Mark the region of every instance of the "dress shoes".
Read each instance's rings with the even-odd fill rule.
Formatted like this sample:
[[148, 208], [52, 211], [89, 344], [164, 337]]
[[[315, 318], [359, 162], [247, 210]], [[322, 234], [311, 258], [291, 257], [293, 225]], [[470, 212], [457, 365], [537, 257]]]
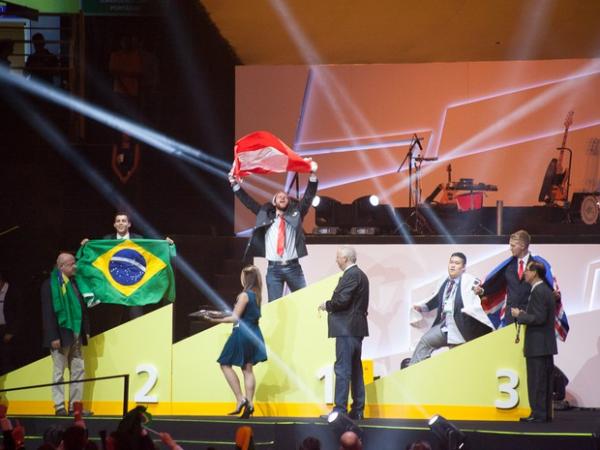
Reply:
[[248, 419], [253, 415], [254, 411], [254, 407], [250, 405], [248, 401], [246, 401], [245, 406], [244, 404], [242, 415], [241, 413], [240, 419]]
[[239, 403], [237, 405], [236, 410], [233, 411], [228, 413], [227, 415], [237, 415], [241, 413], [244, 408], [248, 405], [248, 401], [246, 398], [242, 398], [244, 399]]
[[67, 411], [64, 407], [60, 407], [55, 409], [55, 415], [58, 416], [66, 417], [69, 415]]
[[533, 416], [529, 416], [527, 417], [518, 419], [521, 421], [519, 422], [534, 423], [544, 423], [548, 422], [547, 420], [538, 418]]

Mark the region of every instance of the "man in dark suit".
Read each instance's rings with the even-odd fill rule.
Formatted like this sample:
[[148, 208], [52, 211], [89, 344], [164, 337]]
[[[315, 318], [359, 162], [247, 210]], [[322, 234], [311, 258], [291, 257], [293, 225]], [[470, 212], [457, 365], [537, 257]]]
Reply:
[[307, 255], [307, 251], [302, 222], [309, 210], [317, 191], [318, 183], [316, 175], [317, 165], [313, 161], [309, 181], [303, 197], [300, 202], [291, 200], [286, 192], [281, 191], [275, 194], [271, 202], [261, 205], [248, 195], [231, 174], [230, 181], [234, 193], [244, 206], [256, 215], [256, 223], [246, 249], [244, 259], [252, 257], [265, 257], [268, 261], [266, 280], [269, 302], [282, 297], [284, 284], [293, 292], [307, 286], [299, 259]]
[[347, 410], [348, 397], [350, 388], [352, 395], [352, 404], [349, 415], [352, 419], [359, 420], [363, 418], [365, 403], [365, 392], [361, 357], [363, 337], [368, 336], [368, 324], [367, 319], [369, 299], [369, 281], [366, 275], [356, 264], [356, 251], [352, 247], [342, 246], [337, 250], [336, 263], [343, 273], [333, 293], [331, 300], [322, 303], [318, 309], [329, 312], [328, 321], [328, 336], [336, 339], [336, 360], [334, 365], [335, 379], [335, 405], [334, 410], [345, 414]]
[[448, 277], [436, 289], [433, 296], [426, 303], [414, 305], [413, 309], [420, 313], [436, 310], [437, 314], [432, 326], [421, 338], [416, 347], [410, 362], [411, 365], [430, 357], [433, 351], [444, 346], [456, 346], [481, 336], [493, 330], [493, 326], [481, 306], [479, 298], [474, 292], [474, 288], [480, 282], [475, 277], [465, 272], [467, 259], [463, 253], [457, 251], [451, 255], [448, 265]]
[[552, 388], [553, 356], [558, 353], [554, 328], [555, 308], [555, 299], [552, 291], [544, 281], [546, 270], [544, 264], [537, 261], [529, 261], [524, 276], [526, 281], [532, 286], [526, 311], [515, 307], [511, 308], [511, 314], [519, 324], [526, 324], [524, 350], [527, 366], [527, 380], [529, 401], [532, 413], [526, 418], [522, 418], [521, 421], [532, 422], [550, 422], [552, 418]]
[[[56, 266], [47, 280], [42, 284], [41, 291], [42, 314], [44, 346], [50, 349], [53, 365], [53, 382], [63, 382], [65, 369], [69, 369], [71, 381], [84, 379], [84, 362], [82, 349], [87, 343], [89, 332], [89, 325], [86, 307], [74, 279], [77, 268], [75, 258], [71, 253], [61, 252], [57, 259]], [[55, 407], [55, 413], [59, 416], [66, 416], [68, 413], [65, 407], [64, 385], [54, 385], [52, 389], [52, 397]], [[73, 413], [73, 403], [77, 401], [81, 402], [83, 397], [83, 387], [81, 383], [74, 383], [70, 385], [69, 411]]]

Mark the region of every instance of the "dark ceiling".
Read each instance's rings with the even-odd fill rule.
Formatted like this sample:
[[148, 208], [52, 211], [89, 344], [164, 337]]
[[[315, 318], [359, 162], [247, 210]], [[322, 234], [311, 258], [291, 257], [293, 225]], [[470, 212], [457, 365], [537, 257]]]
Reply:
[[600, 48], [600, 0], [372, 0], [368, 1], [350, 0], [200, 0], [224, 37], [228, 41], [244, 64], [348, 64], [540, 59], [588, 58], [598, 56]]

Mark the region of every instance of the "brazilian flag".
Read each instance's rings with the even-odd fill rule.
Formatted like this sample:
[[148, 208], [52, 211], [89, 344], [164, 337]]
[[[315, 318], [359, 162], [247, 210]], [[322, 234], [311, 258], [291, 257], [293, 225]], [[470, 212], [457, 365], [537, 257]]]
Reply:
[[90, 306], [100, 303], [112, 303], [130, 306], [152, 304], [159, 302], [163, 297], [170, 301], [175, 301], [175, 286], [173, 270], [170, 263], [171, 257], [175, 256], [175, 246], [164, 240], [145, 239], [127, 240], [90, 240], [77, 251], [77, 265], [76, 282], [83, 297]]

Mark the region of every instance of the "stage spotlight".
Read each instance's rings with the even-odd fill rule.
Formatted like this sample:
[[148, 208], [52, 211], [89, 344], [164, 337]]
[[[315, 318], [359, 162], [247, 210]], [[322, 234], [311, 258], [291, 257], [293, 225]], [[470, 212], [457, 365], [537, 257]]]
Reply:
[[379, 198], [375, 195], [370, 195], [357, 198], [351, 203], [354, 210], [353, 226], [350, 231], [351, 234], [371, 235], [375, 234], [379, 234], [380, 230], [383, 225], [380, 220], [382, 217], [381, 210], [382, 206], [379, 203]]
[[311, 205], [315, 208], [315, 222], [316, 226], [312, 233], [316, 234], [337, 234], [339, 230], [336, 221], [336, 211], [341, 203], [333, 198], [322, 196], [315, 196]]
[[338, 411], [333, 411], [328, 415], [327, 420], [332, 427], [335, 431], [338, 436], [339, 436], [348, 431], [351, 431], [355, 433], [360, 437], [362, 437], [363, 433], [362, 429], [346, 414]]
[[463, 449], [466, 441], [466, 435], [457, 428], [457, 427], [440, 415], [435, 415], [429, 419], [428, 424], [431, 430], [441, 442], [443, 448], [449, 450], [456, 450]]

